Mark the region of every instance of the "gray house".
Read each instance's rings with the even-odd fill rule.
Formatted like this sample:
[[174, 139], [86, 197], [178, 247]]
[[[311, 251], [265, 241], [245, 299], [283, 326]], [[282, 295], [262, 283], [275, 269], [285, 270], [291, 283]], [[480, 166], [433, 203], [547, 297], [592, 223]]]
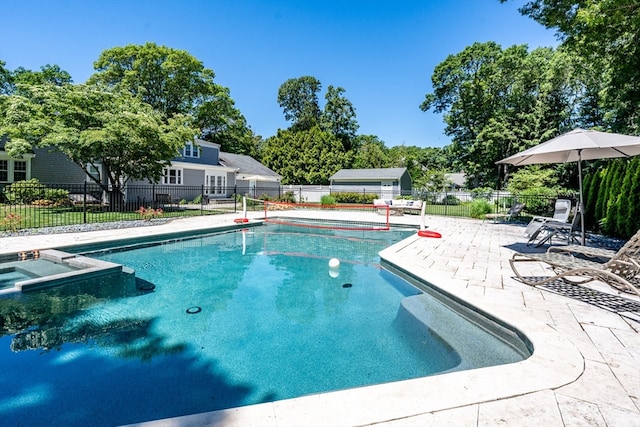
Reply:
[[331, 192], [362, 192], [379, 194], [379, 198], [390, 198], [400, 195], [411, 194], [412, 190], [412, 183], [410, 175], [406, 168], [381, 168], [377, 169], [342, 169], [330, 177]]
[[[237, 184], [249, 186], [253, 181], [256, 187], [261, 187], [263, 182], [274, 183], [279, 187], [280, 176], [249, 156], [225, 153], [220, 152], [220, 145], [202, 140], [196, 140], [186, 144], [177, 157], [171, 160], [171, 165], [165, 169], [164, 175], [159, 183], [153, 184], [146, 180], [129, 180], [125, 188], [125, 198], [127, 202], [146, 203], [152, 201], [165, 201], [193, 200], [201, 194], [205, 200], [230, 198], [235, 192]], [[0, 140], [0, 185], [35, 178], [45, 184], [67, 186], [71, 193], [81, 192], [85, 182], [89, 184], [92, 192], [97, 191], [96, 197], [100, 197], [101, 190], [89, 176], [63, 153], [52, 148], [37, 148], [20, 159], [11, 159], [4, 150], [4, 140]], [[88, 169], [104, 178], [104, 174], [99, 164], [97, 168], [92, 167]]]

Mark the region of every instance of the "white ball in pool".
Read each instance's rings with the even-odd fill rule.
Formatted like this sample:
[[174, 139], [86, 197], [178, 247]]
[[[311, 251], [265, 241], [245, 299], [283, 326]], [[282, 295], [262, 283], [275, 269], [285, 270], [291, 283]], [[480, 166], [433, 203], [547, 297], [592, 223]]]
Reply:
[[340, 274], [338, 270], [336, 269], [329, 269], [329, 276], [332, 278], [338, 278]]
[[340, 261], [336, 258], [331, 258], [329, 262], [329, 267], [332, 268], [338, 268], [340, 265]]

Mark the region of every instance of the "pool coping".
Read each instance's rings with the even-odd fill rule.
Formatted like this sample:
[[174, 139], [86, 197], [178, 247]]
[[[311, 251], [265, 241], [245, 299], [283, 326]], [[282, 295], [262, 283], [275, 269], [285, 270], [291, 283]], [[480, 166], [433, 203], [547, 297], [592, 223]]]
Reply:
[[[75, 269], [67, 272], [47, 275], [18, 281], [11, 288], [0, 289], [0, 295], [12, 294], [37, 290], [45, 288], [53, 287], [68, 283], [75, 280], [80, 280], [120, 273], [124, 271], [122, 265], [69, 253], [54, 249], [38, 250], [36, 258], [66, 264]], [[128, 269], [124, 269], [129, 273]]]
[[525, 360], [510, 364], [455, 372], [414, 379], [317, 394], [253, 405], [159, 420], [138, 423], [130, 425], [150, 426], [223, 424], [229, 426], [271, 425], [275, 426], [324, 425], [364, 425], [386, 422], [438, 411], [516, 397], [544, 390], [555, 389], [577, 380], [585, 370], [585, 359], [578, 349], [552, 327], [529, 317], [523, 317], [521, 311], [505, 305], [490, 304], [461, 289], [447, 286], [448, 278], [430, 272], [428, 277], [412, 268], [410, 257], [404, 256], [403, 251], [420, 237], [412, 236], [379, 252], [381, 260], [390, 265], [410, 273], [416, 278], [446, 294], [493, 317], [497, 321], [518, 331], [526, 337], [533, 347], [533, 354]]

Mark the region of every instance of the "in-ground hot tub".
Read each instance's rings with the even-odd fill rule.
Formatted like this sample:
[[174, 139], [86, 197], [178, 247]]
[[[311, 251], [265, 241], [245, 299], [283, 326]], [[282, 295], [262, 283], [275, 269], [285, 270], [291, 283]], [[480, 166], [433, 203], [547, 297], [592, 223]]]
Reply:
[[23, 292], [55, 286], [75, 280], [120, 273], [133, 273], [119, 264], [90, 258], [57, 250], [50, 250], [33, 251], [28, 253], [22, 252], [16, 254], [17, 261], [4, 262], [0, 264], [0, 294]]

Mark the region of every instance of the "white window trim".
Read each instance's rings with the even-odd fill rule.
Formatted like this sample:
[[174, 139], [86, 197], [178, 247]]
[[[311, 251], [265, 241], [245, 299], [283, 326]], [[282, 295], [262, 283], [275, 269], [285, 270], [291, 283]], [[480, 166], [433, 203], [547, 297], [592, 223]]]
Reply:
[[210, 195], [225, 195], [227, 190], [227, 173], [223, 171], [216, 171], [208, 170], [205, 174], [205, 194]]
[[[88, 163], [86, 166], [87, 171], [90, 172], [92, 168], [95, 168], [99, 176], [98, 175], [99, 180], [103, 180], [104, 178], [103, 172], [103, 168], [102, 164], [94, 165]], [[86, 177], [86, 181], [91, 183], [95, 183], [95, 181], [88, 175], [92, 175], [89, 173]]]
[[27, 180], [31, 179], [31, 163], [32, 155], [26, 155], [21, 159], [14, 159], [4, 155], [0, 155], [0, 159], [7, 161], [7, 181], [0, 181], [4, 183], [11, 183], [15, 182], [14, 178], [15, 172], [15, 161], [22, 162], [26, 162], [26, 169], [25, 173], [26, 175], [25, 179]]
[[[165, 168], [163, 169], [163, 173], [162, 184], [165, 185], [183, 185], [183, 179], [184, 177], [182, 168], [178, 168], [172, 167], [170, 168]], [[175, 183], [170, 182], [169, 178], [169, 172], [171, 171], [175, 171], [176, 181]]]
[[[200, 158], [200, 148], [196, 145], [192, 143], [187, 143], [183, 149], [183, 157], [190, 158]], [[190, 154], [187, 154], [187, 148], [189, 148], [189, 150]]]

